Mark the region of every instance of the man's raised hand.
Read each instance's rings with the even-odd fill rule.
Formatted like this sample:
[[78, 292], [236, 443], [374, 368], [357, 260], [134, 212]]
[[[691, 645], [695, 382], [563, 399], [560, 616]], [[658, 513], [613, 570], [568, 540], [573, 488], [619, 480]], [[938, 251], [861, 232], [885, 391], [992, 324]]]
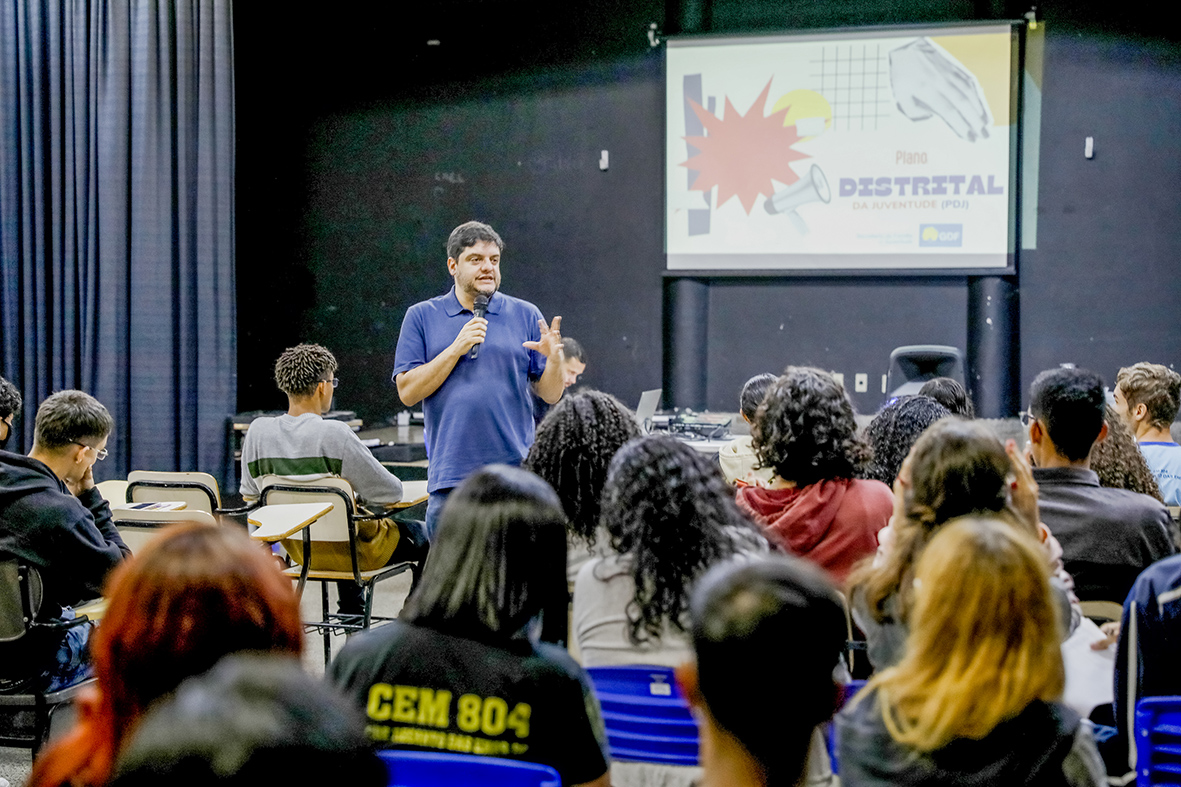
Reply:
[[538, 321], [541, 336], [539, 341], [527, 341], [523, 343], [523, 347], [540, 352], [548, 358], [546, 359], [564, 360], [564, 355], [562, 351], [562, 338], [560, 332], [561, 316], [554, 316], [551, 325], [547, 327], [543, 319]]

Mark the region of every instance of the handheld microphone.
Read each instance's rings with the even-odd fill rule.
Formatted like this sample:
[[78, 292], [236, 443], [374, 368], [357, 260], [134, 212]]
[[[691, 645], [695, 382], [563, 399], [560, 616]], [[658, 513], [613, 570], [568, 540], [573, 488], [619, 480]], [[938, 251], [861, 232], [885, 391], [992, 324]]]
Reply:
[[[484, 318], [489, 302], [489, 296], [481, 293], [475, 296], [473, 307], [473, 315], [480, 318]], [[474, 360], [478, 357], [481, 345], [476, 343], [471, 349], [469, 353], [469, 359]]]

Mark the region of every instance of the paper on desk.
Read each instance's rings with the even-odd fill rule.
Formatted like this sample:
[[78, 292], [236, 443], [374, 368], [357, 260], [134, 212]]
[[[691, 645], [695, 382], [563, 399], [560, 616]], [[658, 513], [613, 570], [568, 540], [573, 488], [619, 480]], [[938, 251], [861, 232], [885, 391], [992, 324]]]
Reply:
[[1061, 646], [1065, 672], [1065, 688], [1063, 702], [1085, 718], [1096, 706], [1113, 702], [1113, 681], [1116, 644], [1101, 651], [1092, 650], [1090, 644], [1105, 637], [1099, 627], [1089, 618], [1083, 617], [1075, 631]]

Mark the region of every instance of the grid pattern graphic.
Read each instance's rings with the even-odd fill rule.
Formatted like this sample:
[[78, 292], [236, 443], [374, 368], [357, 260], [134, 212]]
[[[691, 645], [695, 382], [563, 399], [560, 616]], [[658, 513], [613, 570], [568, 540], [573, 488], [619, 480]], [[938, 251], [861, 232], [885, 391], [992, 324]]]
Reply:
[[885, 118], [890, 101], [890, 91], [886, 55], [879, 44], [845, 44], [822, 48], [820, 59], [811, 60], [813, 88], [827, 99], [833, 111], [832, 130], [859, 131], [877, 130], [879, 120]]

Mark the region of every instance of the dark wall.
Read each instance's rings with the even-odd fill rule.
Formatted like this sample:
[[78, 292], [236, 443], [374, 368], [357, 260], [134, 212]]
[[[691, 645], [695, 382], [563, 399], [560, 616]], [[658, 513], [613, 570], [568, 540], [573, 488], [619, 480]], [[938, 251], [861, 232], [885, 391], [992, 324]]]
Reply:
[[[447, 288], [443, 244], [450, 228], [469, 217], [491, 222], [505, 236], [504, 289], [564, 318], [563, 332], [584, 341], [591, 356], [584, 382], [634, 402], [640, 390], [660, 384], [663, 252], [663, 54], [646, 46], [646, 24], [732, 31], [1019, 16], [1026, 8], [995, 3], [766, 3], [754, 2], [573, 4], [569, 7], [469, 2], [437, 2], [421, 25], [323, 14], [315, 22], [270, 19], [257, 9], [235, 8], [239, 113], [240, 402], [242, 409], [282, 406], [268, 375], [281, 348], [302, 339], [326, 343], [342, 361], [339, 404], [374, 422], [400, 409], [389, 379], [397, 333], [407, 306]], [[1063, 362], [1092, 366], [1110, 379], [1118, 366], [1138, 360], [1176, 361], [1181, 279], [1173, 272], [1178, 253], [1181, 70], [1176, 43], [1146, 37], [1156, 31], [1130, 28], [1114, 39], [1098, 4], [1073, 3], [1042, 10], [1049, 17], [1043, 103], [1038, 251], [1024, 252], [1019, 264], [1022, 387], [1041, 369]], [[707, 394], [712, 409], [734, 409], [739, 386], [751, 374], [795, 362], [842, 371], [850, 390], [857, 371], [869, 374], [869, 393], [853, 396], [860, 411], [876, 409], [890, 349], [908, 343], [966, 344], [967, 288], [963, 279], [888, 279], [728, 281], [712, 285], [708, 319]], [[1096, 137], [1096, 159], [1083, 159], [1083, 138]], [[610, 150], [610, 171], [597, 170], [601, 149]], [[445, 22], [448, 14], [468, 16], [461, 30]]]
[[[649, 57], [603, 72], [550, 73], [546, 79], [456, 101], [374, 107], [362, 112], [334, 114], [314, 124], [307, 145], [308, 190], [303, 235], [308, 270], [316, 281], [317, 300], [304, 317], [305, 335], [333, 347], [345, 369], [339, 402], [371, 419], [400, 408], [389, 379], [398, 333], [408, 306], [447, 291], [451, 283], [446, 268], [445, 240], [454, 226], [473, 217], [496, 227], [506, 243], [502, 264], [502, 291], [537, 304], [547, 318], [562, 315], [562, 332], [586, 345], [590, 361], [582, 382], [637, 400], [640, 389], [660, 386], [660, 287], [662, 264], [662, 160], [663, 104], [659, 58]], [[609, 150], [610, 168], [604, 173], [598, 166], [601, 150]]]
[[[1027, 401], [1029, 383], [1038, 371], [1067, 362], [1097, 370], [1111, 386], [1118, 367], [1143, 360], [1175, 365], [1181, 362], [1181, 231], [1181, 61], [1178, 48], [1157, 42], [1120, 40], [1094, 35], [1048, 35], [1045, 73], [1041, 157], [1038, 250], [1024, 253], [1020, 269], [1023, 402]], [[1084, 139], [1095, 137], [1095, 158], [1084, 159]]]

